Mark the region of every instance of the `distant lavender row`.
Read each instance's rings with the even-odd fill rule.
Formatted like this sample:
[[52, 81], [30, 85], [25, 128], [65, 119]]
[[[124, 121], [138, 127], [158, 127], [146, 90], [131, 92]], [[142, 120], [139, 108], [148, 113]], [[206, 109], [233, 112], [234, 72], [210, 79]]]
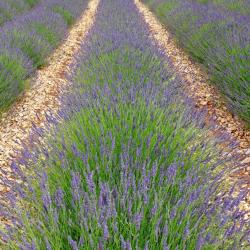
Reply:
[[217, 8], [219, 8], [236, 13], [238, 12], [239, 14], [246, 15], [250, 15], [250, 6], [249, 8], [250, 3], [249, 0], [195, 0], [196, 2], [201, 3], [207, 5], [213, 5]]
[[[237, 209], [245, 195], [244, 191], [236, 198], [231, 197], [233, 192], [219, 195], [220, 188], [222, 184], [221, 178], [230, 168], [233, 163], [217, 158], [222, 154], [215, 143], [206, 139], [201, 114], [193, 112], [192, 105], [178, 90], [181, 85], [169, 68], [169, 62], [149, 38], [149, 31], [132, 0], [106, 0], [100, 2], [95, 24], [83, 46], [81, 55], [77, 58], [77, 67], [68, 94], [62, 100], [62, 107], [57, 117], [48, 117], [49, 127], [45, 130], [36, 128], [19, 161], [12, 164], [12, 169], [15, 175], [20, 177], [23, 183], [10, 180], [3, 180], [12, 190], [7, 196], [10, 206], [0, 207], [1, 214], [12, 221], [12, 226], [8, 226], [0, 234], [6, 249], [42, 249], [101, 249], [146, 249], [185, 249], [189, 250], [212, 249], [239, 249], [246, 244], [248, 226], [243, 213]], [[36, 142], [41, 136], [42, 144]], [[16, 201], [17, 196], [23, 200]]]
[[38, 68], [45, 64], [47, 56], [57, 47], [60, 42], [65, 36], [68, 28], [85, 8], [87, 1], [85, 0], [74, 0], [70, 1], [64, 0], [42, 0], [35, 8], [23, 15], [18, 17], [14, 20], [3, 25], [0, 29], [0, 112], [8, 107], [22, 91], [25, 86], [25, 79]]
[[216, 84], [223, 94], [228, 102], [229, 108], [244, 119], [250, 124], [250, 43], [250, 17], [247, 11], [239, 11], [245, 9], [250, 9], [250, 1], [210, 1], [170, 0], [166, 1], [160, 0], [144, 0], [159, 17], [162, 22], [167, 25], [170, 29], [177, 37], [180, 42], [194, 58], [205, 65], [211, 74], [212, 81]]
[[4, 24], [4, 23], [13, 19], [15, 19], [16, 16], [28, 11], [37, 4], [38, 4], [40, 0], [7, 0], [9, 1], [4, 0], [0, 0], [0, 26]]

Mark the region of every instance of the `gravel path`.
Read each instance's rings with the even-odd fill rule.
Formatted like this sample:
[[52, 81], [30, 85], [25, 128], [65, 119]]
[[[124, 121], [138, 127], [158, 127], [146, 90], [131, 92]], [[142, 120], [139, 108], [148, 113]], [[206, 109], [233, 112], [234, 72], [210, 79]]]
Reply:
[[238, 118], [230, 113], [227, 108], [225, 103], [217, 89], [209, 84], [209, 78], [205, 71], [201, 67], [201, 66], [193, 62], [187, 54], [180, 48], [178, 46], [171, 35], [161, 23], [157, 19], [151, 11], [142, 3], [138, 0], [134, 0], [139, 11], [142, 15], [149, 27], [152, 36], [157, 45], [161, 47], [166, 55], [170, 58], [175, 71], [181, 78], [184, 84], [183, 86], [185, 91], [195, 102], [197, 108], [203, 109], [207, 109], [206, 123], [209, 125], [213, 125], [211, 131], [212, 136], [213, 136], [227, 132], [226, 133], [230, 135], [232, 141], [236, 141], [238, 144], [231, 153], [237, 155], [242, 164], [242, 168], [236, 171], [231, 174], [231, 182], [235, 182], [237, 180], [243, 181], [241, 188], [245, 188], [249, 189], [249, 196], [246, 202], [243, 206], [250, 211], [250, 131], [246, 129], [244, 123]]
[[[58, 98], [65, 88], [63, 88], [69, 84], [66, 80], [66, 74], [70, 69], [70, 65], [74, 62], [74, 57], [78, 52], [82, 43], [93, 23], [99, 2], [99, 0], [91, 0], [86, 10], [76, 24], [71, 29], [67, 37], [60, 47], [55, 51], [48, 61], [48, 65], [44, 68], [38, 71], [36, 76], [32, 79], [30, 79], [32, 88], [25, 93], [13, 106], [8, 112], [4, 114], [0, 124], [0, 167], [10, 175], [11, 175], [9, 165], [15, 156], [15, 152], [18, 148], [18, 141], [27, 139], [31, 131], [33, 124], [39, 125], [41, 128], [44, 124], [45, 119], [45, 113], [50, 110], [57, 111], [59, 106], [59, 98]], [[0, 195], [8, 191], [6, 187], [0, 183]]]

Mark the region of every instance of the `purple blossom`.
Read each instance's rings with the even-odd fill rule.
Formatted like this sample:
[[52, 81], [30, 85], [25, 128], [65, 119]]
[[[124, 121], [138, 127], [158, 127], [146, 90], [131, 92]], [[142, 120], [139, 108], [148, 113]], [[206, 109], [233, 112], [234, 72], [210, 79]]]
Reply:
[[197, 244], [195, 249], [197, 250], [201, 250], [204, 243], [204, 238], [203, 240], [202, 236], [199, 236], [198, 239]]
[[75, 202], [78, 202], [79, 201], [81, 196], [80, 192], [81, 178], [79, 174], [80, 173], [71, 172], [71, 185], [73, 198]]
[[77, 242], [72, 239], [71, 236], [68, 236], [68, 241], [72, 249], [73, 250], [79, 250], [78, 245], [77, 247]]
[[59, 208], [63, 205], [63, 201], [64, 195], [63, 190], [60, 188], [59, 187], [56, 191], [55, 196], [55, 202], [57, 207]]
[[121, 245], [122, 249], [126, 250], [127, 248], [126, 242], [123, 237], [123, 235], [120, 236]]
[[107, 241], [109, 237], [109, 232], [107, 224], [105, 223], [103, 227], [103, 237], [104, 241]]
[[43, 206], [46, 211], [47, 212], [48, 212], [51, 206], [52, 201], [51, 198], [50, 193], [48, 187], [47, 180], [48, 182], [48, 177], [46, 173], [42, 173], [42, 177], [40, 187], [42, 192], [42, 196]]
[[46, 237], [45, 241], [46, 245], [46, 250], [52, 250], [51, 245]]
[[86, 180], [88, 185], [89, 191], [93, 193], [94, 191], [95, 193], [95, 186], [93, 178], [93, 172], [89, 172], [87, 175]]
[[143, 218], [142, 213], [139, 213], [135, 214], [134, 218], [134, 222], [138, 231], [140, 228], [141, 223], [142, 219]]

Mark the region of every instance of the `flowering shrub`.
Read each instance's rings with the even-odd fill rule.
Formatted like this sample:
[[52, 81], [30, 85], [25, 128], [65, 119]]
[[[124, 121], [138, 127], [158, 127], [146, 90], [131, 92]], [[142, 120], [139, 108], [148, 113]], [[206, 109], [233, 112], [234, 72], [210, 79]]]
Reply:
[[1, 234], [5, 249], [193, 249], [226, 249], [230, 247], [239, 249], [246, 240], [244, 213], [238, 210], [239, 202], [245, 197], [243, 192], [236, 198], [231, 197], [233, 192], [223, 195], [221, 176], [225, 174], [231, 163], [219, 158], [221, 152], [215, 142], [205, 139], [206, 135], [201, 119], [201, 114], [193, 112], [192, 104], [179, 90], [179, 79], [172, 74], [168, 61], [150, 39], [148, 31], [133, 2], [128, 0], [107, 0], [100, 3], [96, 21], [82, 49], [82, 53], [77, 59], [76, 71], [72, 76], [72, 84], [66, 97], [62, 98], [62, 107], [57, 117], [48, 116], [49, 127], [45, 129], [36, 128], [22, 154], [21, 158], [12, 164], [13, 173], [20, 178], [19, 185], [16, 181], [2, 180], [12, 189], [6, 196], [9, 205], [0, 207], [2, 214], [12, 222], [12, 226], [7, 226]]
[[144, 0], [158, 16], [163, 23], [166, 24], [175, 35], [185, 49], [196, 59], [205, 65], [211, 74], [211, 78], [221, 91], [225, 97], [231, 110], [243, 118], [250, 125], [250, 77], [249, 73], [250, 63], [249, 53], [250, 35], [249, 27], [250, 19], [250, 8], [249, 1], [240, 1], [236, 0], [228, 1], [208, 1], [170, 0], [166, 1], [160, 0]]
[[[75, 0], [71, 1], [59, 0], [41, 0], [37, 6], [25, 14], [21, 16], [16, 17], [13, 21], [8, 23], [0, 28], [0, 38], [1, 42], [0, 47], [0, 60], [0, 111], [4, 110], [11, 104], [24, 88], [25, 79], [33, 73], [38, 68], [44, 65], [49, 54], [57, 47], [59, 43], [65, 36], [68, 28], [82, 12], [86, 6], [87, 1], [83, 0]], [[35, 1], [27, 1], [31, 5]]]

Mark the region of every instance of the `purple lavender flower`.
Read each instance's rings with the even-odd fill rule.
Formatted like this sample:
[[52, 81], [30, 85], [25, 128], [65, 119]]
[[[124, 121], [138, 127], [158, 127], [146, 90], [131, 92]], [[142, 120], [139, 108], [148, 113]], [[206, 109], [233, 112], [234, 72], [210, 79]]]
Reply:
[[72, 249], [73, 250], [79, 250], [78, 245], [77, 247], [77, 242], [72, 239], [71, 236], [68, 236], [68, 241]]
[[143, 218], [142, 213], [139, 213], [135, 214], [134, 218], [134, 222], [138, 231], [140, 228], [141, 223], [142, 219]]
[[94, 191], [95, 193], [95, 185], [93, 179], [93, 172], [89, 172], [87, 175], [86, 180], [88, 185], [89, 191], [93, 193]]
[[63, 201], [64, 195], [63, 190], [60, 188], [59, 187], [56, 191], [55, 196], [55, 202], [57, 207], [59, 208], [63, 205]]
[[105, 223], [103, 227], [103, 237], [104, 241], [107, 241], [109, 238], [109, 232], [107, 224]]

